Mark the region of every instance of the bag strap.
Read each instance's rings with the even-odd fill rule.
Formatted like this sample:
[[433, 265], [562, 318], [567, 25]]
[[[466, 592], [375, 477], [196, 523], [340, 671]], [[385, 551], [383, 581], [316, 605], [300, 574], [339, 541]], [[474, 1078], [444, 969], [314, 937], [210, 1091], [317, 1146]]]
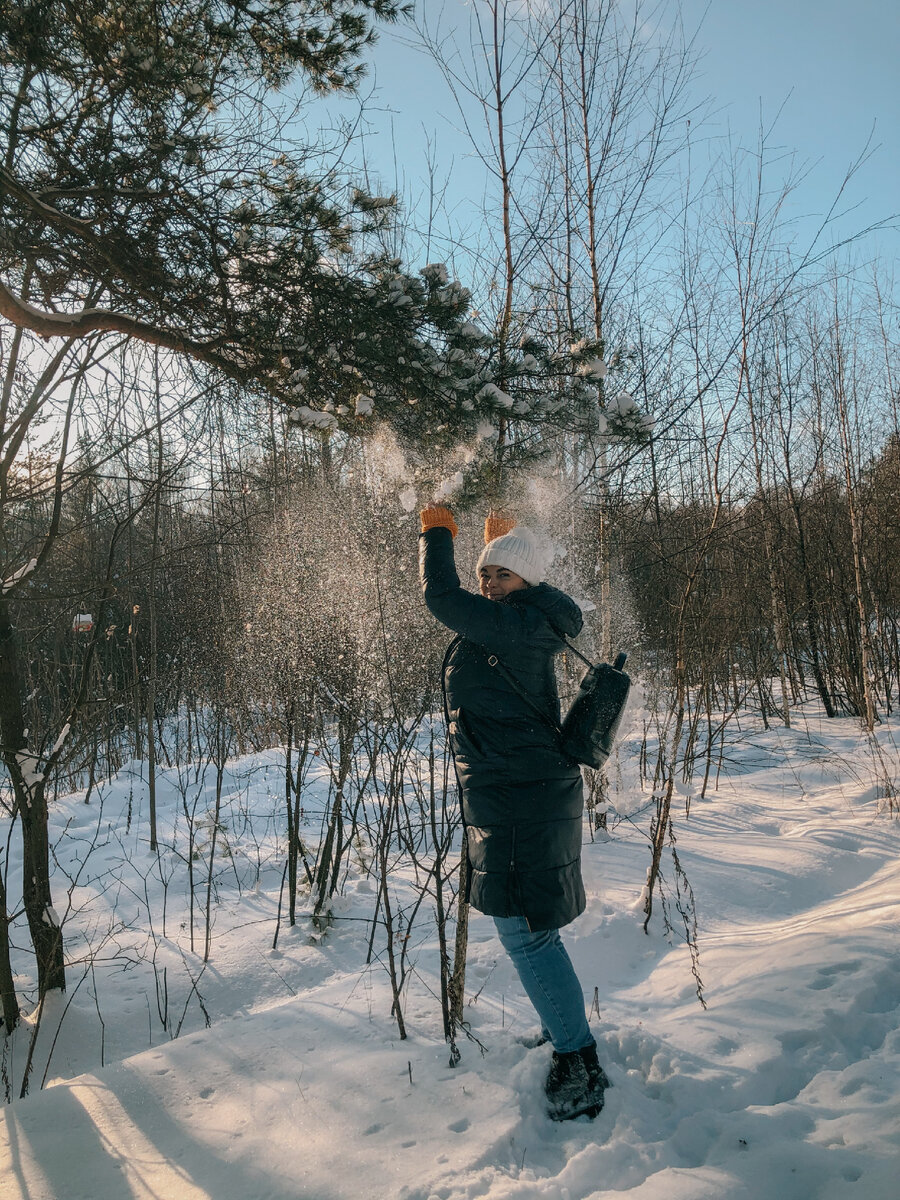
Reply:
[[[483, 647], [479, 647], [486, 653], [488, 664], [499, 671], [518, 695], [540, 716], [543, 721], [556, 731], [559, 736], [563, 736], [561, 726], [550, 718], [547, 713], [539, 707], [521, 685], [510, 670], [493, 654], [489, 654]], [[565, 638], [562, 638], [566, 645], [571, 651], [591, 668], [595, 665]], [[628, 656], [625, 652], [620, 652], [617, 656], [613, 665], [613, 670], [622, 671]]]
[[[564, 637], [562, 639], [567, 647], [579, 658], [585, 663], [588, 668], [592, 668], [595, 664]], [[612, 665], [614, 670], [622, 672], [628, 657], [627, 653], [623, 651], [618, 653]]]
[[537, 713], [540, 718], [556, 732], [558, 736], [562, 737], [562, 728], [548, 714], [538, 706], [516, 679], [510, 670], [493, 654], [487, 654], [487, 660], [489, 665], [497, 670], [507, 681], [518, 695]]
[[588, 668], [594, 666], [591, 660], [582, 653], [570, 642], [565, 637], [561, 637], [567, 647], [571, 651], [586, 664]]

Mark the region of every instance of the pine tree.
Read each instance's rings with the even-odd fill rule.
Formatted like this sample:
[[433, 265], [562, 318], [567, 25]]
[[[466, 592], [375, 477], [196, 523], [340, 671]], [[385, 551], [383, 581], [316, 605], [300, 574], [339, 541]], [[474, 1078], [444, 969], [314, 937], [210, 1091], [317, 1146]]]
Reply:
[[360, 57], [375, 37], [375, 20], [394, 21], [407, 10], [396, 0], [272, 0], [261, 6], [241, 0], [186, 2], [28, 0], [0, 3], [0, 106], [4, 136], [0, 174], [0, 315], [44, 338], [81, 337], [98, 332], [137, 338], [193, 360], [251, 389], [277, 396], [307, 426], [356, 432], [371, 417], [413, 432], [439, 414], [441, 426], [474, 425], [454, 380], [463, 370], [444, 361], [450, 338], [463, 324], [470, 295], [439, 268], [409, 273], [383, 251], [383, 230], [390, 224], [395, 198], [368, 194], [343, 175], [321, 145], [298, 149], [291, 101], [300, 88], [317, 95], [355, 90], [366, 68]]

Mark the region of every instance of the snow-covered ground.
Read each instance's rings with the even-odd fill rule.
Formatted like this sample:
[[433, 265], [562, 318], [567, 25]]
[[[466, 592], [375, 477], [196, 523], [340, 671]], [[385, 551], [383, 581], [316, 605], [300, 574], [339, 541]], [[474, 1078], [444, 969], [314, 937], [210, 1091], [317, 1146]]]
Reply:
[[[198, 822], [195, 952], [190, 951], [185, 817], [175, 770], [164, 774], [159, 797], [162, 840], [181, 846], [181, 855], [148, 853], [146, 789], [135, 765], [91, 798], [69, 797], [54, 810], [57, 909], [65, 910], [66, 872], [76, 881], [66, 926], [70, 988], [45, 1006], [27, 1097], [6, 1105], [0, 1146], [0, 1198], [30, 1200], [348, 1200], [362, 1196], [389, 1200], [599, 1200], [623, 1194], [633, 1200], [890, 1200], [900, 1194], [900, 863], [897, 820], [884, 812], [873, 783], [871, 753], [853, 722], [810, 718], [793, 730], [737, 730], [716, 790], [691, 799], [690, 818], [678, 820], [679, 857], [696, 895], [706, 1011], [698, 1002], [687, 948], [666, 939], [658, 920], [645, 936], [637, 903], [646, 872], [648, 814], [639, 810], [634, 774], [625, 763], [615, 806], [635, 817], [611, 821], [611, 839], [584, 845], [589, 910], [566, 934], [589, 1003], [598, 996], [592, 1022], [612, 1087], [600, 1118], [555, 1126], [544, 1115], [540, 1094], [550, 1050], [525, 1048], [515, 1040], [536, 1025], [487, 919], [472, 914], [466, 1012], [474, 1040], [461, 1040], [462, 1062], [453, 1070], [442, 1035], [433, 908], [426, 900], [410, 940], [411, 971], [404, 994], [408, 1039], [397, 1036], [379, 929], [367, 964], [376, 894], [364, 846], [351, 857], [330, 928], [318, 932], [307, 916], [273, 942], [283, 859], [279, 754], [235, 760], [226, 775], [224, 828], [227, 851], [216, 879], [209, 965], [203, 970], [206, 833]], [[18, 1093], [35, 1014], [5, 1043], [4, 1083]], [[314, 842], [328, 786], [323, 778], [309, 784], [308, 834]], [[186, 797], [202, 816], [212, 793], [182, 774]], [[397, 903], [412, 888], [414, 869], [396, 864]], [[896, 780], [898, 759], [890, 728], [881, 728], [886, 761]]]

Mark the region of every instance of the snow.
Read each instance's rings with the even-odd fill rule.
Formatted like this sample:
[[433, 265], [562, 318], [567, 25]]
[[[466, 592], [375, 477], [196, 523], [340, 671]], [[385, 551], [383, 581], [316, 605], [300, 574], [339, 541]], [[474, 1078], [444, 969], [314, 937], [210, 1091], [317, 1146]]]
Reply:
[[51, 756], [56, 754], [60, 750], [61, 750], [69, 734], [71, 726], [69, 722], [66, 722], [62, 728], [51, 751]]
[[[277, 950], [272, 950], [283, 863], [283, 757], [277, 750], [233, 760], [226, 769], [209, 965], [202, 966], [202, 888], [196, 888], [192, 953], [185, 853], [185, 797], [203, 824], [213, 801], [215, 779], [182, 767], [158, 773], [161, 857], [147, 851], [147, 784], [135, 762], [92, 794], [63, 797], [50, 813], [58, 900], [73, 887], [64, 925], [70, 957], [68, 993], [47, 996], [28, 1096], [7, 1106], [0, 1142], [0, 1198], [37, 1200], [297, 1200], [614, 1200], [887, 1200], [895, 1195], [900, 1148], [900, 1003], [898, 826], [879, 801], [869, 745], [851, 720], [827, 721], [811, 709], [795, 714], [795, 728], [764, 730], [746, 715], [732, 727], [720, 772], [702, 797], [702, 776], [681, 782], [677, 826], [679, 855], [697, 898], [701, 973], [709, 1008], [699, 1007], [687, 949], [655, 920], [647, 937], [635, 908], [646, 876], [649, 790], [641, 790], [636, 763], [645, 713], [636, 707], [610, 772], [610, 837], [584, 843], [588, 911], [564, 933], [589, 1001], [598, 995], [591, 1022], [612, 1086], [598, 1120], [555, 1125], [544, 1116], [540, 1094], [550, 1050], [527, 1050], [514, 1039], [536, 1024], [487, 918], [472, 914], [466, 1013], [475, 1042], [460, 1037], [461, 1063], [450, 1069], [437, 1000], [436, 936], [426, 900], [413, 931], [404, 1001], [409, 1037], [401, 1041], [392, 1017], [381, 926], [365, 965], [379, 880], [363, 845], [347, 864], [329, 928], [316, 929], [307, 910], [292, 930], [283, 918]], [[314, 846], [330, 796], [327, 764], [316, 758], [304, 791], [305, 841]], [[4, 1073], [19, 1081], [36, 1013], [5, 1044]], [[398, 861], [390, 885], [404, 903], [414, 885], [414, 869]], [[897, 775], [896, 720], [879, 729], [884, 755]], [[23, 954], [15, 963], [20, 994], [29, 988], [31, 967]], [[195, 869], [204, 882], [208, 841], [197, 838]], [[20, 894], [20, 868], [10, 863], [10, 893]]]
[[[37, 755], [27, 750], [23, 750], [16, 753], [16, 758], [25, 786], [30, 790], [44, 778], [40, 766], [40, 761]], [[24, 734], [27, 738], [27, 729]]]
[[460, 336], [468, 340], [477, 341], [482, 341], [486, 340], [488, 335], [483, 332], [473, 321], [465, 321], [458, 331]]
[[310, 427], [331, 430], [337, 428], [337, 420], [328, 412], [314, 410], [304, 404], [289, 410], [288, 416], [291, 421]]
[[441, 481], [434, 492], [434, 501], [438, 502], [452, 498], [462, 487], [464, 482], [464, 477], [462, 471], [456, 471], [454, 474]]
[[447, 286], [449, 277], [446, 264], [442, 263], [430, 263], [421, 269], [420, 273], [430, 283], [441, 286]]
[[401, 491], [398, 498], [402, 509], [406, 512], [412, 512], [417, 507], [418, 499], [417, 493], [414, 487], [408, 487]]
[[499, 388], [494, 383], [489, 381], [483, 385], [477, 394], [477, 398], [489, 401], [501, 408], [512, 408], [514, 403], [513, 399]]
[[579, 365], [577, 372], [578, 375], [589, 379], [602, 379], [607, 377], [608, 373], [608, 369], [607, 365], [603, 359], [595, 357]]
[[2, 593], [5, 594], [13, 588], [18, 583], [34, 571], [37, 566], [37, 558], [32, 558], [29, 562], [21, 567], [2, 583]]
[[42, 919], [44, 923], [53, 928], [59, 928], [61, 923], [57, 911], [50, 905], [46, 905]]
[[608, 410], [621, 415], [626, 416], [637, 411], [637, 407], [631, 395], [624, 391], [614, 397], [608, 404]]
[[435, 299], [446, 306], [462, 309], [467, 307], [471, 299], [471, 293], [458, 281], [452, 281], [435, 294]]

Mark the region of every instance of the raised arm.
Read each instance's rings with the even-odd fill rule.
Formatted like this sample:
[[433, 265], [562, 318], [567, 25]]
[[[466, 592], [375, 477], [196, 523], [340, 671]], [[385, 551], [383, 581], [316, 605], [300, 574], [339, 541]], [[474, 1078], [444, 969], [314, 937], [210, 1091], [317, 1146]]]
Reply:
[[442, 624], [500, 657], [511, 660], [526, 643], [534, 645], [536, 640], [547, 639], [549, 648], [555, 649], [555, 640], [548, 626], [535, 613], [517, 606], [500, 603], [466, 590], [461, 586], [453, 555], [453, 533], [448, 524], [434, 524], [433, 506], [422, 513], [423, 530], [419, 546], [420, 572], [425, 602], [429, 610]]

